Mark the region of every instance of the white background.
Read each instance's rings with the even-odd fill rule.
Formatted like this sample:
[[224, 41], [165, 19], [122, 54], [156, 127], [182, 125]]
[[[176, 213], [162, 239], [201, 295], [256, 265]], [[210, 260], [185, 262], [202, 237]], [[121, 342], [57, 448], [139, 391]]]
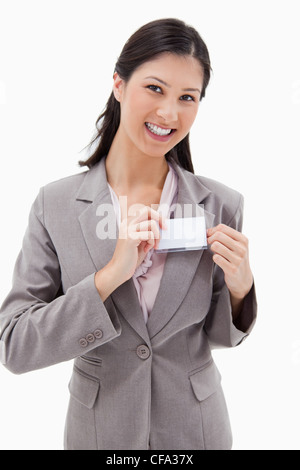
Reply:
[[[253, 0], [176, 0], [159, 2], [82, 0], [1, 0], [0, 5], [0, 145], [1, 165], [0, 185], [1, 217], [0, 246], [0, 303], [10, 289], [13, 266], [21, 245], [31, 205], [40, 187], [49, 182], [81, 171], [76, 162], [86, 154], [81, 151], [91, 139], [96, 119], [102, 110], [111, 91], [114, 65], [125, 41], [142, 24], [162, 17], [179, 17], [197, 28], [209, 48], [214, 73], [191, 134], [191, 140], [195, 173], [217, 179], [243, 193], [245, 197], [244, 232], [250, 240], [251, 262], [256, 281], [259, 306], [259, 318], [252, 335], [237, 349], [215, 351], [214, 356], [222, 374], [234, 435], [234, 449], [300, 449], [299, 421], [300, 371], [299, 264], [299, 180], [300, 56], [299, 1]], [[1, 406], [0, 449], [62, 449], [63, 429], [68, 400], [67, 387], [73, 364], [69, 362], [19, 376], [12, 375], [4, 367], [0, 367], [0, 400]]]

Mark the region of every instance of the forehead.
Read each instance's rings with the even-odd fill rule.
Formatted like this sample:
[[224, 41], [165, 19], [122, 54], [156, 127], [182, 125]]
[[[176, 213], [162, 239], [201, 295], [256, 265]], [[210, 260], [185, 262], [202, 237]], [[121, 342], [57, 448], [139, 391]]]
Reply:
[[203, 83], [203, 68], [198, 60], [191, 56], [182, 56], [170, 53], [163, 53], [151, 60], [146, 62], [136, 69], [132, 76], [132, 79], [145, 79], [150, 76], [159, 78], [170, 84], [184, 84], [184, 86], [195, 86]]

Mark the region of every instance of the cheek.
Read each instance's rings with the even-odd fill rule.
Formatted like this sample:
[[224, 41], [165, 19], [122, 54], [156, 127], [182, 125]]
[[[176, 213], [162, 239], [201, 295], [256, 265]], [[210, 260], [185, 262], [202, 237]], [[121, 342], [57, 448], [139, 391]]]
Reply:
[[123, 106], [124, 116], [126, 115], [132, 121], [136, 122], [142, 118], [147, 112], [149, 108], [149, 101], [143, 93], [139, 93], [135, 92], [136, 93], [128, 93], [125, 100], [124, 99]]
[[195, 111], [195, 109], [186, 110], [181, 116], [182, 118], [181, 120], [183, 127], [189, 131], [193, 124], [196, 118], [198, 107]]

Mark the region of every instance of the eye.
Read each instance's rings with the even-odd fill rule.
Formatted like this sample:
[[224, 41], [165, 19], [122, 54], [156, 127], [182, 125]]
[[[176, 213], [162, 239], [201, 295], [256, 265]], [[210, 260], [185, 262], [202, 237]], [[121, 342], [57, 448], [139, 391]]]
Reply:
[[187, 101], [195, 101], [194, 97], [190, 95], [184, 95], [180, 97], [180, 100]]
[[161, 87], [160, 87], [156, 85], [150, 85], [148, 86], [147, 87], [147, 88], [157, 93], [162, 93], [162, 91]]

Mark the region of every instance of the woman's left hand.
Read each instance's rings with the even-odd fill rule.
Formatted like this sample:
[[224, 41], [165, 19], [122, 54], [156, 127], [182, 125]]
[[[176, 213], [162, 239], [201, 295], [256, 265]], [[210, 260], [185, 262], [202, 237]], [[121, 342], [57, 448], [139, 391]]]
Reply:
[[214, 253], [213, 258], [214, 262], [223, 270], [225, 282], [231, 295], [231, 301], [235, 304], [242, 301], [251, 289], [253, 282], [253, 276], [250, 268], [249, 259], [248, 240], [243, 234], [224, 224], [220, 224], [207, 230], [207, 240], [209, 245], [211, 245], [211, 249]]

